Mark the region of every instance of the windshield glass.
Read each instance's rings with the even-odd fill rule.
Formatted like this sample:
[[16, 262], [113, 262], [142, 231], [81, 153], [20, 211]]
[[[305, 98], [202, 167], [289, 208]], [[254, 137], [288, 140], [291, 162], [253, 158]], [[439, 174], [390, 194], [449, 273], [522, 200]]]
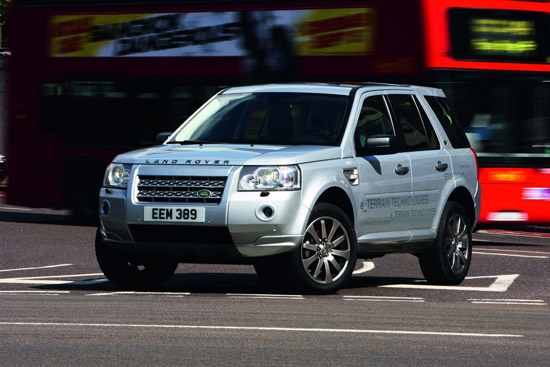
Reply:
[[348, 107], [348, 97], [339, 95], [294, 93], [245, 93], [220, 95], [212, 100], [184, 125], [171, 142], [186, 143], [207, 143], [211, 142], [257, 144], [300, 145], [304, 144], [317, 145], [338, 145], [340, 140]]

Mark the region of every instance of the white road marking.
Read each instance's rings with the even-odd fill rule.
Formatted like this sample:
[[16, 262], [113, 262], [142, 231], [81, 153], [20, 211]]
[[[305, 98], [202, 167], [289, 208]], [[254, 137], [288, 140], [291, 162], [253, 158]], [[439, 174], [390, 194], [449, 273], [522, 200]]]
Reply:
[[404, 302], [419, 303], [423, 303], [426, 301], [422, 298], [416, 297], [396, 297], [386, 296], [388, 297], [380, 296], [343, 296], [344, 300], [351, 301], [358, 301], [381, 302]]
[[0, 322], [0, 325], [7, 326], [27, 326], [36, 327], [40, 326], [49, 327], [81, 327], [104, 328], [132, 328], [155, 329], [184, 329], [207, 330], [242, 331], [288, 332], [324, 333], [335, 334], [341, 333], [356, 334], [382, 334], [405, 335], [436, 336], [471, 337], [502, 338], [521, 338], [525, 335], [514, 334], [469, 333], [436, 331], [420, 331], [398, 330], [349, 329], [315, 328], [297, 328], [275, 327], [239, 326], [198, 325], [150, 324], [131, 324], [87, 323], [26, 322]]
[[62, 280], [59, 278], [67, 278], [90, 277], [96, 277], [100, 276], [102, 277], [105, 275], [102, 273], [90, 273], [88, 274], [78, 274], [64, 275], [44, 276], [26, 277], [12, 278], [8, 278], [0, 279], [0, 283], [9, 284], [21, 284], [44, 285], [65, 285], [69, 284], [76, 285], [86, 285], [102, 283], [109, 281], [105, 278], [74, 281], [76, 280]]
[[480, 248], [476, 247], [477, 250], [485, 251], [502, 252], [520, 253], [539, 254], [549, 254], [549, 252], [540, 251], [514, 250], [504, 249], [484, 248]]
[[353, 275], [356, 275], [364, 273], [372, 270], [375, 268], [375, 264], [373, 262], [369, 261], [363, 261], [362, 263], [362, 267], [358, 269], [356, 269], [353, 273]]
[[378, 287], [389, 288], [398, 288], [417, 289], [440, 290], [470, 291], [489, 292], [505, 292], [520, 274], [511, 274], [509, 275], [484, 276], [466, 277], [466, 279], [485, 279], [496, 278], [494, 282], [490, 286], [484, 287], [462, 286], [444, 286], [430, 285], [426, 283], [408, 284], [397, 284], [381, 285]]
[[103, 296], [136, 295], [155, 296], [174, 297], [176, 298], [181, 297], [188, 296], [192, 293], [186, 292], [150, 292], [130, 291], [115, 291], [117, 292], [112, 292], [96, 293], [86, 294], [86, 296]]
[[[488, 230], [479, 230], [477, 231], [478, 233], [494, 235], [501, 235], [519, 237], [544, 238], [546, 238], [550, 237], [550, 233], [538, 232], [515, 231], [501, 230], [494, 229], [490, 229]], [[486, 238], [485, 242], [489, 241]]]
[[[7, 278], [0, 279], [0, 283], [5, 284], [49, 285], [87, 285], [99, 284], [108, 282], [103, 273], [90, 273], [86, 274], [77, 274], [29, 277]], [[439, 290], [475, 291], [486, 292], [505, 292], [520, 274], [511, 274], [509, 275], [481, 276], [477, 277], [468, 277], [465, 279], [488, 279], [495, 278], [495, 281], [490, 285], [485, 287], [459, 286], [444, 286], [430, 285], [422, 281], [415, 284], [397, 284], [379, 285], [379, 287], [388, 288], [397, 288], [416, 289]], [[285, 297], [296, 299], [304, 296], [288, 295], [273, 295], [227, 294], [234, 297], [275, 298]], [[93, 279], [77, 280], [64, 280], [61, 278], [81, 278], [84, 277], [94, 277]]]
[[6, 291], [0, 291], [0, 295], [53, 295], [55, 296], [63, 294], [68, 294], [71, 292], [69, 291], [52, 291], [30, 290], [8, 290]]
[[549, 305], [544, 300], [540, 300], [518, 299], [468, 299], [474, 304], [496, 304], [519, 305], [531, 305], [540, 306]]
[[0, 272], [6, 272], [23, 271], [32, 270], [45, 269], [63, 267], [71, 266], [74, 264], [60, 264], [56, 265], [52, 265], [33, 267], [20, 268], [8, 269], [0, 269]]
[[550, 257], [549, 256], [529, 255], [512, 254], [506, 253], [492, 253], [476, 251], [471, 252], [474, 254], [483, 255], [502, 256], [512, 257], [531, 258], [543, 259], [547, 259]]
[[274, 294], [244, 294], [232, 293], [228, 293], [225, 295], [231, 298], [238, 298], [261, 299], [275, 299], [296, 300], [303, 300], [305, 299], [303, 295], [296, 295]]

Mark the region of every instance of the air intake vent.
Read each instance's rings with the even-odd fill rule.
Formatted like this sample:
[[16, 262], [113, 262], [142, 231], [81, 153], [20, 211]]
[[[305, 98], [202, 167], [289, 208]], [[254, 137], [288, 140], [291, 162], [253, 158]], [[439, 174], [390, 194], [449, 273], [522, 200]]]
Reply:
[[349, 181], [352, 186], [356, 186], [359, 185], [359, 180], [358, 169], [356, 168], [347, 168], [343, 170], [344, 175], [348, 181]]

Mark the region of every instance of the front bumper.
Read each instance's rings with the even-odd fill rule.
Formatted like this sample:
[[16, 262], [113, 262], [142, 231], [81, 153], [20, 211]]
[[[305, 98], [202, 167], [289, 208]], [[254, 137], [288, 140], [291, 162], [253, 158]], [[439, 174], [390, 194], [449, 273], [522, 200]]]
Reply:
[[[300, 191], [271, 192], [267, 193], [237, 191], [237, 185], [240, 169], [233, 167], [193, 167], [192, 172], [193, 176], [226, 174], [228, 178], [220, 204], [172, 203], [142, 203], [135, 198], [136, 179], [131, 179], [127, 190], [102, 188], [100, 194], [100, 228], [105, 242], [123, 251], [139, 254], [161, 254], [180, 258], [182, 262], [188, 260], [199, 262], [220, 262], [221, 258], [231, 263], [230, 259], [259, 257], [275, 255], [289, 251], [301, 243], [311, 210], [302, 204]], [[193, 208], [202, 207], [205, 211], [204, 221], [199, 223], [183, 223], [158, 220], [145, 220], [144, 211], [148, 207], [165, 206]], [[131, 177], [137, 177], [137, 171], [162, 175], [167, 174], [168, 167], [138, 166], [132, 169]], [[190, 174], [191, 168], [171, 166], [169, 174]]]

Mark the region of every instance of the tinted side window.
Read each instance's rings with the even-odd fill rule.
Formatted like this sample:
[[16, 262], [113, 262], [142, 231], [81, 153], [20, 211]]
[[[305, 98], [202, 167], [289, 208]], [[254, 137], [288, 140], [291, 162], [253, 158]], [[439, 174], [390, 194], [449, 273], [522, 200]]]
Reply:
[[428, 117], [423, 107], [419, 104], [417, 99], [415, 97], [415, 100], [417, 104], [418, 109], [420, 112], [422, 119], [424, 123], [424, 127], [428, 138], [429, 149], [431, 149], [436, 150], [440, 148], [440, 145], [436, 134], [431, 122]]
[[359, 117], [355, 133], [355, 143], [357, 147], [365, 147], [367, 138], [374, 135], [395, 135], [394, 131], [383, 96], [373, 96], [366, 99], [363, 103]]
[[400, 127], [404, 140], [405, 150], [410, 151], [425, 150], [429, 149], [428, 141], [421, 118], [412, 95], [389, 95], [389, 98], [395, 117], [396, 126]]
[[445, 98], [441, 97], [425, 96], [426, 99], [438, 118], [448, 137], [451, 143], [454, 148], [469, 148], [470, 144], [462, 127], [454, 117], [451, 112], [450, 108], [446, 102]]

